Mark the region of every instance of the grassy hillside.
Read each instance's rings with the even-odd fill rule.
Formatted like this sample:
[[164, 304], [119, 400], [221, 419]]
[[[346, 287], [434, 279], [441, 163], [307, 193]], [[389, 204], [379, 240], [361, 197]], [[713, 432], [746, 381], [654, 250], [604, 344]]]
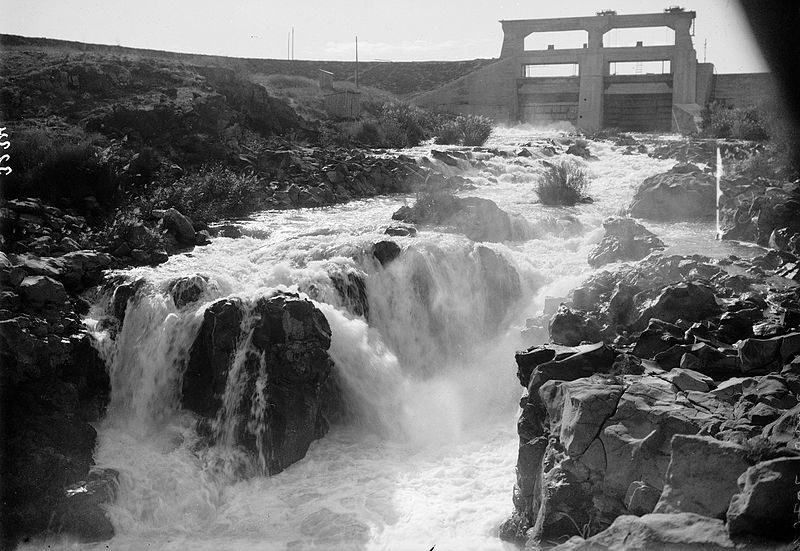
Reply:
[[[32, 38], [0, 34], [0, 47], [5, 53], [15, 49], [26, 49], [42, 51], [53, 50], [63, 53], [78, 52], [89, 54], [146, 58], [177, 62], [194, 66], [210, 66], [230, 69], [244, 74], [287, 74], [316, 79], [319, 68], [334, 73], [336, 80], [353, 81], [356, 63], [343, 61], [320, 61], [240, 58], [181, 53], [103, 45], [39, 38]], [[433, 89], [467, 74], [494, 61], [488, 58], [462, 61], [398, 62], [359, 62], [359, 85], [379, 88], [400, 96], [409, 96]]]

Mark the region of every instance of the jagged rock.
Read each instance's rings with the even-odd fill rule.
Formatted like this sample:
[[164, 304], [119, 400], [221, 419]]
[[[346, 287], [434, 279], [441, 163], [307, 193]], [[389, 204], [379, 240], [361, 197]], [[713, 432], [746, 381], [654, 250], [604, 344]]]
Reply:
[[586, 540], [576, 536], [564, 543], [550, 549], [554, 551], [615, 551], [654, 550], [675, 551], [685, 549], [701, 549], [705, 551], [727, 550], [736, 548], [736, 544], [730, 539], [723, 521], [706, 517], [691, 513], [679, 513], [675, 514], [649, 514], [641, 517], [631, 516], [620, 516], [605, 530]]
[[800, 434], [798, 434], [798, 427], [800, 427], [800, 403], [792, 408], [786, 411], [777, 419], [763, 428], [762, 436], [772, 443], [788, 445], [792, 445], [796, 449], [800, 450]]
[[745, 339], [738, 347], [740, 361], [743, 372], [756, 371], [776, 371], [800, 352], [800, 333], [796, 332], [767, 339], [757, 339], [753, 338]]
[[[234, 383], [241, 392], [235, 396], [232, 424], [230, 437], [263, 460], [263, 468], [271, 474], [279, 472], [303, 457], [312, 441], [326, 433], [327, 423], [322, 414], [323, 388], [329, 376], [332, 363], [327, 353], [330, 342], [330, 329], [324, 315], [309, 301], [289, 293], [279, 293], [271, 297], [259, 299], [251, 306], [236, 298], [218, 300], [206, 309], [199, 333], [190, 351], [188, 364], [183, 379], [183, 406], [211, 420], [222, 405], [222, 398], [228, 386]], [[232, 372], [232, 363], [243, 336], [252, 330], [252, 336], [242, 365]], [[252, 327], [241, 327], [243, 320], [251, 320]], [[212, 441], [223, 435], [213, 433]], [[238, 382], [228, 380], [234, 374]]]
[[441, 194], [420, 198], [413, 207], [404, 206], [394, 213], [392, 219], [414, 224], [434, 224], [452, 227], [456, 231], [475, 241], [503, 242], [511, 240], [513, 235], [511, 219], [507, 213], [501, 209], [491, 200], [474, 197], [461, 198], [453, 195]]
[[181, 277], [169, 283], [168, 290], [176, 307], [181, 308], [186, 305], [197, 301], [202, 294], [208, 289], [208, 277], [201, 275], [194, 275]]
[[646, 327], [651, 319], [656, 318], [672, 324], [679, 319], [686, 321], [700, 321], [719, 312], [720, 308], [716, 301], [714, 292], [710, 287], [690, 282], [665, 286], [654, 298], [649, 298], [646, 292], [641, 293], [634, 298], [640, 315], [632, 327]]
[[642, 182], [634, 197], [629, 210], [632, 217], [663, 221], [674, 221], [704, 219], [713, 219], [716, 211], [716, 183], [714, 177], [694, 167], [689, 171], [685, 170], [686, 166], [677, 165], [668, 172], [649, 177]]
[[551, 340], [555, 343], [567, 346], [576, 346], [584, 342], [596, 342], [601, 340], [600, 328], [595, 321], [578, 312], [573, 311], [564, 305], [562, 305], [549, 323], [548, 328]]
[[661, 491], [640, 481], [633, 481], [630, 485], [624, 499], [625, 507], [632, 513], [639, 516], [652, 513], [661, 496]]
[[665, 322], [659, 319], [650, 319], [646, 328], [639, 336], [636, 341], [632, 354], [640, 358], [648, 359], [652, 359], [659, 353], [663, 352], [675, 345], [684, 343], [684, 332], [680, 328], [673, 324]]
[[417, 231], [413, 226], [406, 226], [397, 225], [393, 226], [387, 227], [384, 233], [391, 236], [404, 237], [412, 237], [416, 235]]
[[380, 241], [372, 245], [372, 256], [383, 266], [385, 266], [399, 256], [401, 252], [401, 249], [399, 245], [393, 241]]
[[62, 304], [66, 301], [67, 295], [63, 285], [59, 282], [47, 276], [28, 276], [19, 284], [18, 291], [22, 298], [31, 302], [41, 304], [51, 303]]
[[739, 492], [731, 499], [727, 514], [728, 529], [733, 536], [754, 536], [768, 540], [791, 539], [795, 533], [794, 528], [797, 518], [794, 508], [797, 502], [798, 486], [795, 481], [800, 480], [800, 457], [783, 457], [759, 463], [749, 468], [739, 479]]
[[653, 512], [658, 513], [671, 513], [688, 512], [714, 518], [724, 519], [731, 497], [738, 492], [737, 478], [749, 468], [744, 448], [732, 443], [722, 442], [711, 437], [690, 435], [675, 435], [672, 440], [672, 452], [662, 494]]
[[518, 367], [517, 371], [517, 375], [521, 385], [527, 389], [533, 369], [539, 365], [550, 361], [554, 359], [556, 355], [556, 350], [540, 346], [535, 346], [523, 351], [518, 351], [515, 355], [515, 359]]
[[674, 368], [662, 377], [671, 382], [679, 391], [691, 391], [706, 392], [714, 386], [714, 381], [709, 377], [693, 370], [681, 368]]
[[605, 235], [598, 245], [589, 253], [588, 260], [589, 265], [595, 268], [609, 263], [630, 260], [639, 260], [656, 250], [665, 249], [665, 244], [650, 231], [630, 218], [617, 218], [613, 217], [602, 222], [605, 230]]

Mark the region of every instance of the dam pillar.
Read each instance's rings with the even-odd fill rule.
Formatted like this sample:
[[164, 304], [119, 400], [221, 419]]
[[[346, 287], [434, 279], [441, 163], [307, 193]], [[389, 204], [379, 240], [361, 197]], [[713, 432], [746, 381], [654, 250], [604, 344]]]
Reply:
[[595, 131], [602, 129], [603, 119], [604, 78], [606, 70], [606, 65], [602, 49], [602, 38], [603, 34], [601, 28], [589, 28], [588, 33], [588, 42], [586, 50], [580, 58], [579, 69], [580, 82], [577, 126], [582, 130]]
[[690, 34], [691, 19], [677, 19], [673, 26], [675, 33], [675, 46], [673, 52], [672, 66], [673, 76], [673, 104], [696, 104], [696, 90], [697, 68], [696, 54]]

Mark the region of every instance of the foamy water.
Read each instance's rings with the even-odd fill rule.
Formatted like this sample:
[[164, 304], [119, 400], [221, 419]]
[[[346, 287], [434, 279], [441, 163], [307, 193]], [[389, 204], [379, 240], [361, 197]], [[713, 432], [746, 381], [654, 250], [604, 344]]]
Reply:
[[[370, 257], [370, 246], [383, 238], [393, 212], [414, 197], [382, 197], [326, 208], [261, 213], [244, 222], [245, 238], [220, 239], [157, 267], [130, 270], [127, 275], [147, 279], [148, 290], [129, 306], [124, 327], [115, 338], [99, 330], [100, 347], [111, 368], [112, 398], [107, 418], [100, 424], [96, 463], [121, 471], [121, 496], [107, 511], [118, 533], [112, 541], [86, 548], [141, 549], [387, 549], [485, 550], [514, 548], [495, 537], [498, 525], [511, 514], [517, 445], [515, 426], [520, 389], [515, 375], [514, 350], [532, 345], [519, 336], [527, 316], [540, 314], [544, 296], [564, 296], [591, 273], [585, 257], [602, 235], [601, 220], [625, 208], [642, 179], [670, 168], [675, 162], [622, 154], [608, 143], [589, 143], [597, 161], [580, 161], [590, 178], [588, 193], [595, 203], [571, 208], [539, 206], [532, 187], [545, 168], [537, 159], [480, 155], [487, 168], [467, 174], [478, 188], [463, 195], [485, 196], [516, 217], [516, 242], [480, 245], [434, 228], [420, 231], [416, 238], [391, 238], [407, 251], [384, 270]], [[315, 442], [304, 459], [277, 475], [237, 480], [230, 466], [238, 460], [234, 447], [198, 448], [194, 416], [179, 407], [180, 372], [207, 305], [217, 298], [234, 295], [249, 300], [279, 289], [299, 290], [315, 300], [332, 327], [331, 353], [356, 419]], [[734, 250], [730, 244], [715, 242], [713, 224], [647, 225], [676, 250], [722, 255]], [[336, 292], [330, 276], [351, 271], [365, 276], [371, 322], [350, 312]], [[196, 274], [208, 276], [211, 285], [198, 303], [177, 309], [165, 291], [175, 277]], [[515, 144], [553, 137], [527, 129], [497, 131], [490, 145], [512, 149]], [[410, 150], [411, 155], [427, 155], [429, 147]], [[102, 317], [102, 304], [92, 314]]]

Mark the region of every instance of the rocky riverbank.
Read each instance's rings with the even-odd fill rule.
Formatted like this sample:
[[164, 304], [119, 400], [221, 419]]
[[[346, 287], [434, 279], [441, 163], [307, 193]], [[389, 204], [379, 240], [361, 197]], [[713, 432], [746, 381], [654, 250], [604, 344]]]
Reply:
[[[734, 257], [716, 260], [701, 256], [663, 256], [650, 235], [652, 253], [643, 260], [594, 275], [568, 297], [554, 315], [530, 321], [532, 334], [545, 325], [551, 343], [517, 353], [518, 378], [525, 389], [518, 426], [520, 443], [514, 499], [515, 513], [501, 528], [501, 537], [535, 548], [562, 543], [557, 549], [634, 549], [697, 546], [707, 549], [777, 546], [796, 538], [796, 477], [800, 475], [800, 288], [797, 284], [797, 257], [773, 250], [747, 261]], [[620, 235], [632, 243], [634, 222], [608, 221], [606, 238], [589, 257], [631, 258], [619, 244]]]

